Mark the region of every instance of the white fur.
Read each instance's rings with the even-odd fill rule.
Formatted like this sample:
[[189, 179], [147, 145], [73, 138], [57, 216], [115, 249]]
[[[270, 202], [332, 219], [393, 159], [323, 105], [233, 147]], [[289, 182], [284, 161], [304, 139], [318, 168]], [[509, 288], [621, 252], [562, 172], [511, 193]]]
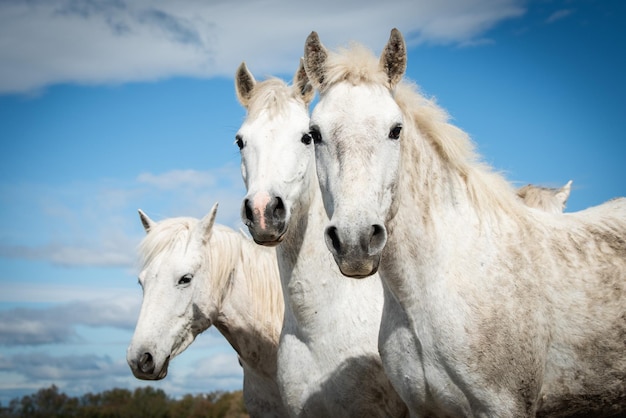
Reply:
[[[383, 417], [404, 416], [408, 411], [384, 374], [377, 348], [377, 338], [383, 302], [382, 284], [377, 276], [358, 282], [343, 277], [326, 249], [321, 229], [327, 221], [316, 180], [313, 144], [308, 134], [308, 105], [313, 93], [301, 67], [295, 77], [293, 88], [273, 78], [257, 84], [243, 63], [237, 74], [237, 90], [240, 101], [249, 111], [238, 133], [238, 142], [243, 145], [241, 152], [243, 177], [248, 191], [241, 214], [256, 242], [267, 245], [276, 245], [285, 302], [285, 318], [278, 353], [278, 371], [280, 391], [292, 417]], [[254, 202], [273, 202], [264, 209]]]
[[[380, 277], [398, 305], [385, 304], [379, 342], [385, 370], [414, 416], [465, 416], [516, 417], [540, 415], [604, 416], [626, 412], [626, 199], [618, 199], [585, 211], [569, 214], [554, 214], [525, 207], [506, 180], [478, 160], [467, 134], [448, 123], [446, 113], [401, 78], [406, 60], [403, 37], [394, 29], [379, 60], [360, 46], [338, 54], [327, 52], [314, 32], [305, 43], [305, 68], [321, 95], [312, 115], [311, 125], [320, 140], [316, 148], [318, 177], [331, 220], [325, 232], [328, 245], [343, 273], [362, 278], [380, 266]], [[400, 122], [403, 126], [399, 139], [393, 139], [390, 130]]]
[[523, 201], [526, 205], [552, 213], [562, 213], [564, 210], [571, 191], [571, 187], [572, 181], [570, 181], [560, 188], [550, 188], [529, 184], [518, 189], [516, 193]]
[[[259, 247], [240, 233], [214, 223], [217, 203], [210, 214], [201, 220], [190, 218], [171, 218], [155, 223], [140, 210], [141, 219], [147, 233], [140, 247], [143, 265], [139, 280], [144, 292], [142, 305], [135, 332], [127, 352], [128, 363], [136, 377], [151, 380], [165, 378], [170, 360], [188, 348], [197, 335], [213, 325], [221, 332], [238, 354], [244, 372], [243, 393], [245, 406], [252, 417], [283, 417], [287, 415], [276, 382], [276, 360], [279, 336], [284, 308], [274, 250]], [[152, 358], [146, 362], [146, 353]]]

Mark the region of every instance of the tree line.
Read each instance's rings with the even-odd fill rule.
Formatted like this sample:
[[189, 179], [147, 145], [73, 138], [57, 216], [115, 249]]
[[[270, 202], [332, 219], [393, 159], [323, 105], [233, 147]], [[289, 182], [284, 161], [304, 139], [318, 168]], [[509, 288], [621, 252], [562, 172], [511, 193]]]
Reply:
[[79, 397], [71, 397], [59, 391], [58, 387], [54, 385], [48, 388], [41, 389], [36, 393], [11, 400], [8, 406], [0, 405], [0, 418], [14, 418], [19, 417], [40, 418], [64, 418], [69, 417], [92, 418], [176, 418], [180, 417], [197, 418], [249, 418], [245, 408], [241, 391], [229, 392], [220, 391], [197, 395], [186, 395], [179, 399], [170, 398], [163, 390], [150, 387], [137, 388], [133, 391], [117, 388], [94, 394], [88, 393]]

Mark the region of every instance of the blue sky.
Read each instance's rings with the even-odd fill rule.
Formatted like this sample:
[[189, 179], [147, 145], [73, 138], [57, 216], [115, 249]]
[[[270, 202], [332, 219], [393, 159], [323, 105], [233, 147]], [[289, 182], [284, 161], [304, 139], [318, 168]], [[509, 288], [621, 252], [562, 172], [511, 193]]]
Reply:
[[136, 213], [139, 207], [156, 220], [174, 216], [202, 216], [219, 200], [218, 222], [239, 229], [239, 205], [244, 193], [234, 136], [245, 115], [234, 94], [233, 73], [243, 59], [259, 80], [270, 74], [291, 80], [308, 34], [316, 29], [325, 45], [332, 48], [356, 39], [379, 53], [393, 26], [402, 30], [409, 47], [407, 75], [452, 115], [453, 122], [472, 135], [483, 158], [518, 186], [533, 183], [556, 187], [574, 180], [566, 212], [580, 210], [626, 193], [626, 89], [623, 77], [626, 72], [626, 3], [619, 0], [498, 0], [319, 1], [315, 12], [296, 2], [194, 2], [78, 0], [24, 1], [12, 0], [0, 2], [0, 341], [0, 401], [4, 406], [10, 399], [53, 384], [72, 396], [118, 387], [154, 385], [174, 395], [241, 388], [241, 373], [234, 352], [215, 330], [205, 332], [171, 364], [166, 380], [152, 383], [135, 380], [125, 362], [125, 351], [132, 335], [142, 296], [137, 282], [136, 247], [144, 233]]

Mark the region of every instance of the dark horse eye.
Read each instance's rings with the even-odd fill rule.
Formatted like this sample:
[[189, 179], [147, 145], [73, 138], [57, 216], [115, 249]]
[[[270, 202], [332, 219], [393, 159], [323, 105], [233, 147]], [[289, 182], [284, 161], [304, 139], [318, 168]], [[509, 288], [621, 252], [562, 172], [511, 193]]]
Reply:
[[236, 136], [236, 140], [235, 142], [240, 150], [243, 149], [244, 145], [245, 145], [241, 136], [239, 135]]
[[306, 145], [310, 145], [312, 140], [312, 138], [310, 134], [306, 133], [302, 136], [301, 141], [302, 143]]
[[312, 127], [310, 131], [310, 135], [311, 135], [315, 144], [318, 144], [322, 142], [322, 138], [321, 134], [317, 128], [316, 127]]
[[193, 275], [191, 274], [185, 274], [185, 275], [181, 277], [178, 281], [178, 285], [182, 285], [190, 283], [193, 277]]
[[390, 130], [389, 134], [389, 138], [392, 139], [398, 139], [400, 135], [402, 128], [402, 126], [400, 125], [396, 125]]

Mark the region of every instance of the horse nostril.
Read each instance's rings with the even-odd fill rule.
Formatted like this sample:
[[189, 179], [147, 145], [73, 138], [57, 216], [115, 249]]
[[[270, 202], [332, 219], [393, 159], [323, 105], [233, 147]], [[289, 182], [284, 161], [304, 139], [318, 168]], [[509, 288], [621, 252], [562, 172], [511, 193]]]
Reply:
[[376, 223], [375, 225], [372, 225], [368, 249], [369, 254], [372, 255], [377, 254], [381, 252], [386, 243], [386, 235], [387, 235], [385, 227]]
[[276, 203], [273, 209], [273, 216], [277, 219], [284, 219], [286, 214], [285, 207], [283, 201], [278, 195], [275, 199]]
[[330, 226], [326, 228], [325, 235], [327, 245], [330, 249], [336, 253], [339, 253], [341, 248], [341, 242], [338, 235], [338, 229], [334, 226]]
[[253, 211], [250, 200], [246, 198], [244, 201], [244, 212], [245, 218], [247, 222], [245, 222], [248, 226], [252, 224], [253, 224], [253, 217], [254, 219]]
[[138, 362], [138, 367], [141, 372], [147, 374], [151, 374], [154, 372], [155, 366], [154, 362], [153, 357], [150, 353], [146, 352], [141, 355]]

